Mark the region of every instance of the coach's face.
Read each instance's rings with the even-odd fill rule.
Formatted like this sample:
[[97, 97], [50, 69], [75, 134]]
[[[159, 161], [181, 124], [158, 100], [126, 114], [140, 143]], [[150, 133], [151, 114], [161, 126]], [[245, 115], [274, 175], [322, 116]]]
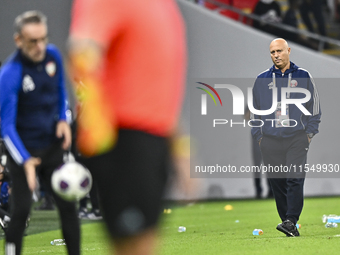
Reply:
[[42, 23], [30, 23], [23, 26], [20, 33], [16, 33], [14, 37], [16, 45], [22, 52], [27, 58], [34, 62], [41, 62], [45, 58], [46, 52], [46, 47], [48, 42], [47, 33], [47, 28], [46, 24]]
[[277, 40], [273, 40], [270, 45], [270, 50], [271, 58], [273, 62], [276, 67], [277, 68], [281, 70], [286, 68], [289, 64], [290, 63], [289, 58], [290, 53], [291, 49], [289, 48], [287, 43], [285, 40], [281, 39], [275, 39]]

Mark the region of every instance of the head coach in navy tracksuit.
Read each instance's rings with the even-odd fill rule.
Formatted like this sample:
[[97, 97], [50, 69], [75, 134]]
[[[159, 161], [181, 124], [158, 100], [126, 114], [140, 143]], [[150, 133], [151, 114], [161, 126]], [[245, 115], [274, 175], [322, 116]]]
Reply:
[[[66, 103], [67, 99], [62, 60], [61, 55], [55, 46], [48, 44], [46, 16], [37, 11], [27, 11], [15, 19], [15, 31], [14, 38], [17, 49], [8, 59], [0, 71], [0, 92], [1, 125], [2, 135], [9, 154], [7, 165], [9, 169], [12, 182], [11, 207], [12, 217], [6, 232], [6, 255], [21, 254], [23, 236], [26, 222], [32, 202], [32, 192], [36, 186], [36, 171], [40, 173], [46, 187], [51, 190], [51, 177], [53, 170], [62, 164], [64, 151], [71, 145], [71, 131], [66, 119]], [[80, 232], [75, 203], [64, 201], [53, 193], [60, 214], [63, 234], [67, 245], [68, 253], [74, 255], [80, 254], [79, 247]]]
[[[272, 41], [270, 45], [270, 53], [274, 66], [258, 75], [253, 88], [253, 105], [255, 110], [264, 110], [273, 109], [264, 115], [257, 114], [253, 114], [252, 135], [259, 142], [262, 154], [264, 165], [267, 169], [275, 199], [279, 215], [282, 221], [277, 227], [278, 230], [284, 233], [288, 236], [299, 236], [299, 233], [295, 225], [299, 219], [303, 206], [303, 189], [305, 176], [304, 167], [306, 163], [307, 154], [312, 137], [317, 134], [321, 115], [319, 97], [313, 78], [307, 70], [300, 68], [290, 61], [289, 57], [291, 50], [284, 39], [279, 38]], [[289, 100], [302, 100], [308, 98], [298, 108], [298, 104], [287, 104], [285, 113], [281, 107], [281, 89], [287, 88], [291, 91], [282, 94], [282, 97]], [[310, 99], [306, 96], [310, 91]], [[275, 87], [277, 90], [277, 94], [274, 93]], [[296, 91], [300, 88], [300, 92]], [[296, 89], [295, 94], [293, 89]]]

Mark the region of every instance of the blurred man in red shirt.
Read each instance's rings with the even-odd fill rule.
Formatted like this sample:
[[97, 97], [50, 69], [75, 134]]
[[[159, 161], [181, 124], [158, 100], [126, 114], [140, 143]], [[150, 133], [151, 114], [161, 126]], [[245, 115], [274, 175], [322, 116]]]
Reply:
[[87, 163], [90, 169], [97, 169], [92, 173], [98, 182], [99, 194], [103, 209], [103, 216], [112, 239], [115, 254], [150, 254], [153, 250], [159, 216], [162, 208], [161, 201], [167, 178], [170, 155], [169, 140], [176, 127], [183, 97], [186, 59], [185, 34], [183, 21], [175, 1], [171, 0], [122, 1], [116, 0], [109, 1], [75, 0], [73, 8], [69, 47], [71, 78], [77, 78], [75, 85], [82, 103], [78, 122], [78, 145], [83, 154], [90, 156]]

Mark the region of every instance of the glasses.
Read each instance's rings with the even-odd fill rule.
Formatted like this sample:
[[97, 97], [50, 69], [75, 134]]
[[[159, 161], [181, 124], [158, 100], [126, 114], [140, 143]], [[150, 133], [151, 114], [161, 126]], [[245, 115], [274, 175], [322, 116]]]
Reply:
[[48, 36], [42, 37], [43, 38], [32, 39], [28, 39], [24, 38], [21, 34], [21, 37], [24, 41], [31, 46], [34, 46], [40, 43], [42, 43], [47, 44], [48, 40]]

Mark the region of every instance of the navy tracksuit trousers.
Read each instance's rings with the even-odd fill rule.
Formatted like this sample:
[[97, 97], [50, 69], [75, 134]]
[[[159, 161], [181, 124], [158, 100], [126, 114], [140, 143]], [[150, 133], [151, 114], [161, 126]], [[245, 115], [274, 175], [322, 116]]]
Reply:
[[303, 206], [303, 189], [305, 176], [304, 167], [306, 163], [308, 148], [309, 150], [309, 143], [307, 135], [303, 130], [292, 137], [286, 138], [279, 138], [263, 135], [260, 146], [264, 164], [267, 168], [271, 186], [273, 191], [279, 215], [282, 221], [289, 219], [295, 224], [299, 219]]

